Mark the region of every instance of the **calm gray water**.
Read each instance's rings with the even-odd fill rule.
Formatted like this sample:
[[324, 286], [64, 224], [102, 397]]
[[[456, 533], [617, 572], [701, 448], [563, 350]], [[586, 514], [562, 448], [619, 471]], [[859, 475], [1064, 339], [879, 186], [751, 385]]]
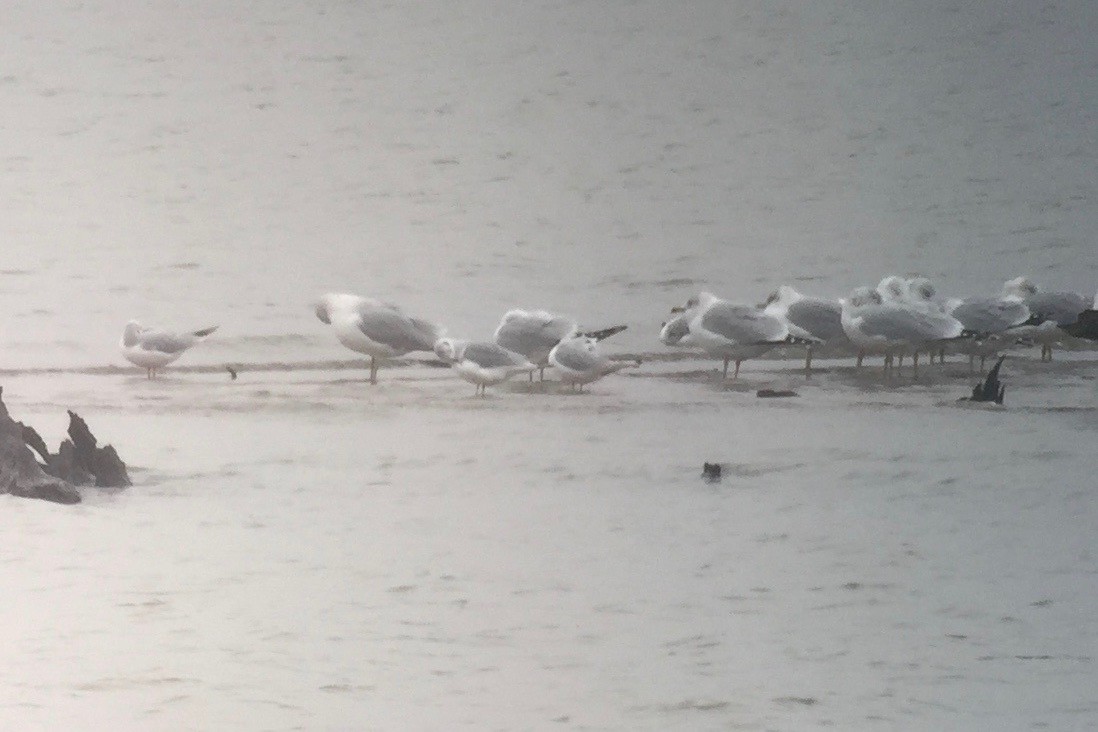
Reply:
[[1098, 85], [1097, 14], [1088, 2], [999, 2], [994, 10], [959, 2], [884, 11], [831, 3], [528, 3], [520, 10], [482, 3], [447, 10], [428, 3], [230, 2], [132, 8], [91, 1], [58, 7], [16, 2], [6, 6], [2, 77], [4, 145], [0, 180], [2, 367], [115, 363], [117, 334], [130, 317], [186, 328], [221, 322], [220, 357], [263, 361], [337, 352], [308, 311], [317, 293], [344, 290], [389, 298], [445, 323], [458, 336], [484, 337], [511, 306], [554, 308], [591, 324], [627, 322], [626, 348], [646, 349], [667, 308], [704, 286], [735, 300], [756, 302], [783, 281], [835, 296], [889, 273], [924, 272], [949, 294], [993, 292], [1007, 279], [1026, 273], [1045, 287], [1093, 292], [1098, 286], [1093, 130]]
[[[75, 4], [7, 3], [0, 13], [0, 372], [9, 409], [56, 442], [73, 407], [137, 469], [135, 488], [72, 508], [1, 498], [0, 727], [154, 729], [1071, 729], [1097, 726], [1094, 444], [1098, 412], [1093, 353], [1075, 353], [1044, 366], [1030, 353], [1007, 362], [1008, 410], [960, 409], [953, 400], [972, 387], [963, 363], [890, 383], [836, 360], [809, 386], [783, 362], [748, 363], [742, 384], [724, 387], [704, 361], [652, 363], [574, 396], [516, 386], [478, 400], [448, 371], [418, 367], [387, 371], [373, 390], [352, 370], [243, 368], [238, 382], [215, 370], [170, 372], [161, 382], [95, 368], [123, 364], [116, 342], [127, 319], [180, 328], [221, 324], [217, 337], [186, 356], [180, 365], [314, 363], [351, 357], [311, 314], [310, 299], [329, 290], [384, 297], [446, 324], [454, 336], [487, 337], [509, 307], [550, 307], [591, 325], [629, 324], [608, 349], [662, 353], [654, 337], [668, 308], [701, 289], [755, 303], [781, 283], [832, 296], [892, 273], [925, 273], [948, 295], [990, 293], [1022, 273], [1047, 288], [1095, 292], [1098, 282], [1094, 125], [1098, 87], [1098, 10], [1089, 2], [922, 3], [876, 9], [839, 2], [194, 3], [136, 6], [94, 0]], [[754, 388], [794, 385], [803, 393], [797, 401], [757, 401]], [[699, 480], [702, 460], [721, 460], [731, 475], [715, 487]]]

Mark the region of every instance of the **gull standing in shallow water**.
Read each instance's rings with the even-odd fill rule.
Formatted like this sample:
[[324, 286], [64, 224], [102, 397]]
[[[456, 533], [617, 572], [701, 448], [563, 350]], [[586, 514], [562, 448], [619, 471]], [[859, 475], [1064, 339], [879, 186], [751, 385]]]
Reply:
[[143, 326], [137, 321], [130, 321], [125, 328], [119, 344], [125, 358], [136, 365], [146, 369], [148, 379], [154, 379], [156, 370], [176, 360], [187, 350], [196, 344], [204, 340], [219, 327], [215, 326], [193, 332], [178, 334]]
[[370, 356], [370, 384], [377, 384], [378, 359], [400, 356], [415, 351], [433, 351], [434, 345], [444, 334], [444, 329], [435, 323], [407, 316], [398, 306], [372, 299], [349, 294], [329, 293], [320, 298], [315, 307], [316, 316], [324, 323], [332, 326], [338, 340], [348, 349]]
[[442, 338], [435, 343], [434, 350], [438, 357], [451, 365], [461, 378], [475, 385], [477, 394], [486, 394], [486, 386], [499, 384], [517, 374], [537, 370], [538, 366], [525, 358], [494, 343], [461, 341], [449, 338]]
[[677, 315], [663, 325], [659, 339], [667, 345], [684, 345], [701, 348], [711, 356], [723, 359], [723, 377], [727, 378], [729, 362], [736, 363], [733, 378], [737, 378], [742, 361], [759, 356], [777, 346], [789, 342], [789, 329], [780, 319], [753, 306], [735, 304], [721, 299], [708, 292], [702, 292], [698, 297], [690, 299], [684, 308], [672, 310]]
[[550, 351], [548, 361], [560, 374], [561, 382], [582, 390], [582, 386], [625, 368], [639, 365], [639, 361], [635, 362], [612, 361], [598, 350], [598, 339], [590, 336], [578, 336], [563, 340]]
[[[542, 310], [528, 311], [514, 308], [504, 315], [494, 334], [495, 343], [511, 352], [519, 354], [538, 366], [540, 377], [544, 380], [544, 370], [547, 366], [550, 351], [563, 340], [582, 335], [588, 336], [601, 340], [626, 329], [624, 325], [617, 326], [590, 333], [580, 333], [578, 324], [574, 320]], [[532, 382], [533, 376], [532, 370], [530, 376]]]
[[917, 307], [912, 303], [900, 301], [886, 301], [878, 290], [860, 286], [843, 302], [842, 322], [845, 333], [857, 347], [867, 353], [882, 353], [885, 357], [885, 372], [891, 372], [894, 357], [909, 351], [913, 353], [914, 376], [918, 373], [918, 352], [962, 336], [963, 327], [958, 320], [947, 314]]
[[805, 370], [806, 378], [810, 378], [813, 344], [841, 344], [850, 345], [842, 326], [842, 306], [841, 301], [803, 295], [791, 286], [783, 285], [770, 295], [764, 304], [764, 312], [781, 320], [786, 326], [791, 336], [805, 341], [806, 345]]
[[1041, 361], [1052, 361], [1053, 344], [1064, 338], [1064, 328], [1074, 326], [1079, 320], [1082, 313], [1090, 308], [1091, 303], [1089, 298], [1079, 294], [1070, 292], [1042, 292], [1027, 278], [1023, 276], [1006, 282], [1003, 287], [1003, 297], [1022, 301], [1029, 309], [1031, 314], [1039, 324], [1025, 334], [1041, 344]]
[[946, 312], [961, 322], [965, 331], [975, 336], [962, 342], [961, 351], [969, 356], [970, 371], [974, 370], [976, 357], [980, 357], [980, 370], [983, 371], [987, 357], [995, 355], [1010, 345], [1013, 340], [1011, 332], [1028, 323], [1030, 318], [1029, 308], [1020, 300], [1012, 298], [992, 297], [971, 297], [963, 299], [948, 300], [945, 307]]

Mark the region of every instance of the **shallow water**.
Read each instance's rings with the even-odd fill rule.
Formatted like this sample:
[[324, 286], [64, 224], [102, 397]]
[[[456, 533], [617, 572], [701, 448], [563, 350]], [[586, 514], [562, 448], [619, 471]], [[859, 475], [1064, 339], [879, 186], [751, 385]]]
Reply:
[[[207, 727], [228, 716], [258, 728], [708, 728], [1073, 726], [1098, 714], [1087, 690], [1093, 685], [1094, 505], [1089, 451], [1098, 425], [1092, 360], [1056, 363], [1008, 362], [1009, 408], [965, 408], [953, 401], [969, 379], [956, 364], [920, 383], [881, 388], [877, 374], [855, 374], [847, 362], [829, 362], [808, 387], [780, 364], [755, 364], [739, 388], [725, 388], [706, 362], [667, 365], [605, 381], [578, 395], [518, 384], [478, 400], [446, 370], [396, 369], [377, 387], [327, 372], [192, 374], [150, 382], [136, 376], [22, 376], [5, 381], [11, 411], [58, 439], [64, 406], [83, 394], [93, 427], [138, 467], [136, 487], [118, 494], [94, 494], [78, 508], [0, 498], [19, 547], [3, 564], [6, 589], [18, 602], [5, 613], [4, 654], [20, 672], [4, 682], [3, 716], [19, 725], [113, 723], [129, 728]], [[760, 401], [746, 386], [797, 383], [797, 399]], [[702, 459], [725, 463], [723, 481], [711, 485], [699, 477]]]
[[[135, 468], [132, 490], [88, 494], [76, 508], [0, 497], [5, 555], [0, 561], [0, 726], [15, 728], [248, 729], [891, 729], [1084, 728], [1095, 724], [1094, 456], [1098, 403], [1094, 351], [1012, 356], [1005, 365], [1006, 409], [960, 406], [974, 379], [960, 362], [891, 380], [833, 359], [806, 385], [793, 360], [748, 361], [739, 383], [720, 383], [712, 362], [670, 357], [654, 340], [667, 309], [702, 288], [753, 303], [783, 282], [833, 296], [892, 272], [928, 274], [945, 294], [988, 293], [1023, 272], [1047, 287], [1092, 292], [1098, 279], [1093, 144], [1096, 10], [1082, 2], [865, 11], [840, 3], [529, 3], [513, 7], [296, 1], [126, 9], [103, 3], [10, 5], [0, 84], [7, 149], [0, 158], [0, 383], [9, 409], [56, 445], [72, 407]], [[517, 381], [476, 400], [470, 385], [415, 358], [383, 369], [376, 388], [310, 312], [309, 299], [331, 289], [381, 296], [446, 323], [455, 336], [486, 337], [510, 306], [557, 308], [593, 326], [629, 324], [606, 348], [645, 355], [645, 364], [575, 395]], [[151, 383], [125, 364], [115, 343], [131, 317], [177, 328], [222, 324], [218, 334]], [[797, 399], [757, 400], [761, 387], [797, 389]], [[701, 480], [703, 461], [724, 463], [720, 484]]]

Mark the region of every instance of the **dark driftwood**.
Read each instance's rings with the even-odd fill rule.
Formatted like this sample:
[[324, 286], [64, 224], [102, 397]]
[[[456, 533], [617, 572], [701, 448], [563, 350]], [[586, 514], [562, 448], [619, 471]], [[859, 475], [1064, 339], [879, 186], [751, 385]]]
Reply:
[[2, 389], [0, 389], [0, 492], [22, 497], [35, 498], [69, 504], [79, 503], [81, 499], [76, 487], [67, 481], [49, 475], [45, 472], [24, 440], [24, 427], [11, 418], [2, 400]]
[[999, 371], [1006, 357], [1001, 355], [997, 362], [989, 372], [984, 382], [975, 384], [971, 397], [962, 397], [957, 401], [984, 402], [992, 402], [999, 405], [1003, 404], [1004, 400], [1005, 388], [998, 378]]
[[[39, 498], [62, 503], [78, 503], [81, 498], [76, 486], [93, 484], [99, 487], [123, 487], [131, 485], [125, 465], [111, 446], [100, 447], [84, 420], [74, 412], [69, 411], [69, 439], [62, 442], [56, 454], [51, 454], [43, 439], [33, 428], [12, 420], [2, 400], [2, 388], [0, 388], [0, 492], [25, 497]], [[35, 452], [41, 457], [42, 463], [35, 459]]]

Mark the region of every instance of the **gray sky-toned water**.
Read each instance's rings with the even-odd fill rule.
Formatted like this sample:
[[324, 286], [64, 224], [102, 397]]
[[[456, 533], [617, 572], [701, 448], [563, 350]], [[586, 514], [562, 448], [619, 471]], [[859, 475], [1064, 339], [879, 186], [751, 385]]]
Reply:
[[[0, 124], [4, 131], [0, 201], [2, 341], [7, 366], [111, 362], [120, 325], [133, 316], [181, 328], [222, 322], [220, 357], [277, 359], [248, 338], [293, 333], [321, 335], [307, 305], [321, 291], [344, 290], [391, 299], [447, 324], [458, 336], [484, 337], [508, 307], [551, 307], [593, 325], [628, 322], [622, 345], [649, 349], [665, 310], [704, 286], [734, 300], [756, 302], [782, 281], [833, 296], [892, 272], [925, 272], [950, 295], [995, 291], [1005, 279], [1027, 273], [1045, 287], [1093, 290], [1096, 283], [1093, 127], [1097, 56], [1092, 41], [1098, 12], [1087, 2], [907, 5], [885, 9], [826, 3], [486, 3], [440, 8], [431, 3], [243, 3], [6, 5]], [[305, 358], [317, 345], [289, 343], [281, 354]]]

